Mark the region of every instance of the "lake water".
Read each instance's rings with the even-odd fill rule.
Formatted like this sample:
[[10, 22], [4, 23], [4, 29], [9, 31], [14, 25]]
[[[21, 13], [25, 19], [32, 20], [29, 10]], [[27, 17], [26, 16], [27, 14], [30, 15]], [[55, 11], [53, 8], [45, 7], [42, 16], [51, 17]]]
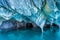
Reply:
[[39, 31], [29, 30], [14, 30], [16, 31], [4, 32], [0, 33], [0, 40], [60, 40], [60, 31], [54, 32], [49, 31], [43, 32], [43, 33]]

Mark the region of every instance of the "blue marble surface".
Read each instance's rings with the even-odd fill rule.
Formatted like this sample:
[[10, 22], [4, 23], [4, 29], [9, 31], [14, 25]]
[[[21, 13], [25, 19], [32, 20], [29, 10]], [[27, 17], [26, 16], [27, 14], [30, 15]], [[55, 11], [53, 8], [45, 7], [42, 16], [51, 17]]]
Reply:
[[[2, 19], [3, 19], [3, 21], [2, 20], [0, 24], [5, 20], [10, 20], [11, 18], [13, 18], [18, 21], [21, 22], [21, 21], [28, 20], [28, 21], [30, 20], [35, 23], [43, 30], [43, 27], [45, 25], [47, 19], [50, 22], [52, 23], [58, 24], [58, 22], [56, 20], [58, 20], [58, 18], [60, 16], [60, 10], [59, 10], [59, 6], [58, 7], [60, 1], [59, 0], [57, 1], [56, 0], [39, 0], [37, 1], [37, 0], [19, 0], [17, 1], [17, 0], [9, 0], [9, 1], [8, 0], [2, 0], [0, 1], [0, 15]], [[59, 15], [59, 16], [58, 15]], [[29, 20], [28, 20], [29, 19]]]
[[[30, 20], [37, 24], [40, 28], [43, 28], [44, 24], [46, 23], [46, 20], [48, 20], [52, 22], [51, 20], [53, 20], [53, 22], [57, 24], [55, 21], [58, 20], [58, 17], [60, 16], [59, 3], [60, 1], [59, 0], [56, 1], [56, 0], [39, 0], [37, 1], [37, 0], [19, 0], [17, 1], [17, 0], [10, 0], [8, 1], [8, 0], [2, 0], [0, 1], [0, 15], [2, 17], [2, 19], [5, 19], [5, 20], [10, 20], [11, 18], [14, 18], [16, 20], [20, 22], [24, 20], [30, 19], [28, 21]], [[0, 22], [2, 23], [3, 21]], [[53, 2], [51, 3], [51, 2]], [[58, 13], [59, 12], [59, 13]], [[58, 15], [59, 15], [59, 16]], [[49, 18], [49, 19], [48, 19]], [[51, 19], [51, 20], [50, 19]]]
[[[0, 40], [60, 40], [60, 0], [0, 0]], [[29, 30], [25, 29], [26, 30], [18, 30], [17, 28], [19, 28], [23, 25], [24, 28], [26, 28], [26, 25], [24, 25], [29, 22], [32, 23], [35, 25], [38, 25], [34, 27], [38, 28], [39, 29], [31, 30], [33, 29]], [[46, 31], [47, 30], [46, 32], [44, 29], [46, 24], [49, 25], [45, 27], [47, 27]], [[8, 31], [9, 29], [12, 31]], [[13, 30], [10, 29], [15, 29]], [[21, 23], [22, 21], [23, 23]], [[25, 21], [26, 23], [24, 23]], [[50, 30], [49, 28], [50, 26]], [[15, 30], [16, 28], [17, 30]], [[14, 21], [11, 21], [12, 20]]]

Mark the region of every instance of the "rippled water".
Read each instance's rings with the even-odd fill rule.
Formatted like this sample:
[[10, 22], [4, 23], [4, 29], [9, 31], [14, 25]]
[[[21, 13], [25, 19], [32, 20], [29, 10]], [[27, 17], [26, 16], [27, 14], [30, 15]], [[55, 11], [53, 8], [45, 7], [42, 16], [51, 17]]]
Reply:
[[0, 40], [60, 40], [60, 31], [56, 32], [47, 31], [42, 33], [40, 31], [28, 30], [16, 30], [14, 31], [8, 32], [0, 33]]

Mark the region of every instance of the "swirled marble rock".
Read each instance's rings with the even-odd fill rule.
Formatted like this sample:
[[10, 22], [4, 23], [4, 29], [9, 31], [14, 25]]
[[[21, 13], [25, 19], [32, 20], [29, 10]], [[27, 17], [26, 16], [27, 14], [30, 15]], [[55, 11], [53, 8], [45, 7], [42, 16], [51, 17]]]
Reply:
[[[59, 17], [60, 16], [60, 10], [59, 10], [60, 8], [59, 8], [60, 7], [59, 5], [60, 5], [59, 0], [0, 0], [0, 16], [3, 19], [3, 21], [2, 20], [0, 24], [2, 24], [3, 21], [5, 21], [5, 20], [10, 20], [11, 18], [13, 18], [18, 21], [21, 22], [21, 21], [26, 21], [26, 22], [31, 21], [37, 24], [42, 30], [43, 31], [43, 28], [45, 24], [47, 22], [46, 20], [48, 20], [48, 22], [50, 22], [52, 24], [52, 23], [60, 24], [58, 22], [60, 19], [58, 20]], [[58, 20], [58, 21], [57, 21]], [[11, 24], [12, 25], [12, 24]]]

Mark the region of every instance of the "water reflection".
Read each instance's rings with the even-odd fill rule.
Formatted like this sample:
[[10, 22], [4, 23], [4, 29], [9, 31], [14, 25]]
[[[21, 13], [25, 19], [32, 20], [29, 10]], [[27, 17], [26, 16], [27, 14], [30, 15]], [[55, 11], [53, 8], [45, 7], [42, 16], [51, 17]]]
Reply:
[[0, 33], [0, 39], [3, 40], [60, 40], [60, 31], [56, 32], [48, 31], [46, 31], [42, 33], [38, 31], [32, 30], [28, 29], [30, 30], [17, 30], [9, 32], [4, 33]]

